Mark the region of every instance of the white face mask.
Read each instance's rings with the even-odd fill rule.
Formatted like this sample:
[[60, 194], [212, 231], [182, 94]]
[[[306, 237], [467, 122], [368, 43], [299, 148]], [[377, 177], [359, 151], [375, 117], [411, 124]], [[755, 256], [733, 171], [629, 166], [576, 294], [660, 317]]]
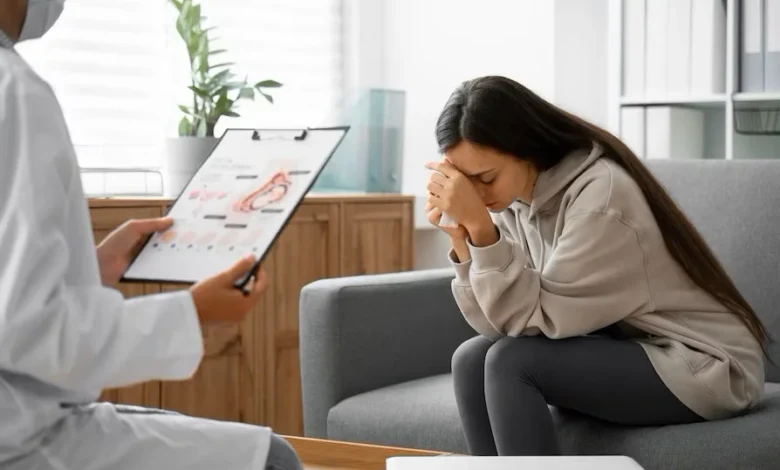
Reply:
[[19, 39], [21, 41], [40, 38], [50, 29], [59, 17], [63, 10], [63, 4], [64, 0], [28, 0], [27, 11], [25, 21], [22, 27]]

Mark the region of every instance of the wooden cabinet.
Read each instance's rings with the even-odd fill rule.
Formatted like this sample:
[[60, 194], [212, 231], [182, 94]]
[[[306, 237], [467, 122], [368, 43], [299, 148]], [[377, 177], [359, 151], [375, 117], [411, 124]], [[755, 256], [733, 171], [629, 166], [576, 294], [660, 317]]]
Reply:
[[[305, 285], [318, 279], [350, 275], [403, 271], [412, 269], [413, 198], [399, 195], [312, 195], [307, 197], [275, 244], [263, 265], [271, 279], [270, 289], [241, 326], [203, 326], [205, 356], [198, 371], [190, 380], [178, 382], [151, 382], [103, 392], [103, 399], [115, 402], [165, 408], [200, 417], [267, 425], [279, 433], [289, 435], [302, 435], [302, 403], [299, 358], [298, 311], [300, 289]], [[96, 242], [127, 220], [134, 218], [157, 217], [165, 213], [170, 202], [166, 200], [94, 199], [89, 202]], [[168, 285], [127, 283], [119, 287], [127, 297], [187, 287]]]

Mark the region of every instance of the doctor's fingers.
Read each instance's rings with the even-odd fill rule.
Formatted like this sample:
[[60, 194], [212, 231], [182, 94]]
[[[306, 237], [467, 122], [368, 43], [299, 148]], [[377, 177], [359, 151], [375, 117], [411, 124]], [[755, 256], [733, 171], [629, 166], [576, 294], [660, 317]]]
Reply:
[[269, 286], [269, 282], [267, 274], [262, 269], [257, 272], [250, 293], [247, 300], [253, 305], [258, 302]]
[[228, 268], [217, 275], [223, 285], [232, 285], [235, 281], [244, 276], [247, 272], [251, 270], [255, 262], [255, 258], [252, 254], [244, 256]]
[[165, 230], [169, 228], [173, 225], [173, 218], [169, 217], [161, 217], [163, 218], [134, 219], [127, 222], [128, 225], [134, 232], [140, 236], [147, 235], [156, 232]]

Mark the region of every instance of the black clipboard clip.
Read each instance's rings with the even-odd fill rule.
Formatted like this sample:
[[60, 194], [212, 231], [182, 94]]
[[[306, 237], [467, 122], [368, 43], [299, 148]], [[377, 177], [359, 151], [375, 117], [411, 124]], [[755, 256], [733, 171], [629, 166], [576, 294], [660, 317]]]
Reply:
[[305, 140], [308, 134], [308, 129], [290, 129], [268, 130], [255, 129], [252, 135], [252, 140], [260, 141], [279, 140], [289, 140], [300, 141]]

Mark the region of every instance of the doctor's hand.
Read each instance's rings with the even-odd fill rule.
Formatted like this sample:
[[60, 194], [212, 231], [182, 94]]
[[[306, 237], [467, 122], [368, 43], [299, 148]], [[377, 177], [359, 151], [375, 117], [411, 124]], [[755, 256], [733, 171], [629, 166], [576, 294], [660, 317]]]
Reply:
[[249, 295], [245, 295], [232, 284], [251, 269], [255, 261], [254, 256], [248, 255], [226, 270], [196, 284], [190, 290], [201, 323], [240, 323], [258, 302], [268, 286], [268, 279], [266, 273], [261, 269], [259, 270]]
[[113, 286], [117, 284], [128, 267], [132, 259], [141, 247], [144, 239], [152, 233], [168, 229], [173, 223], [173, 218], [167, 217], [163, 218], [139, 219], [129, 220], [108, 235], [97, 247], [97, 256], [102, 283], [107, 286]]

